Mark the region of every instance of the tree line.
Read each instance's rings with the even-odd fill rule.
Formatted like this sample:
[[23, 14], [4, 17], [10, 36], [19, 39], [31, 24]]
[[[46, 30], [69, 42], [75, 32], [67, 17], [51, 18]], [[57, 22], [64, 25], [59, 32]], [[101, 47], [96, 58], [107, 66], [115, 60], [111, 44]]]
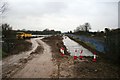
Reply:
[[58, 31], [46, 29], [42, 31], [38, 31], [28, 30], [23, 29], [21, 30], [14, 30], [11, 28], [13, 27], [6, 23], [1, 25], [2, 29], [2, 37], [5, 38], [15, 38], [15, 37], [18, 31], [19, 32], [23, 32], [28, 33], [34, 35], [49, 35], [49, 34], [53, 35], [57, 34], [61, 34], [61, 31]]

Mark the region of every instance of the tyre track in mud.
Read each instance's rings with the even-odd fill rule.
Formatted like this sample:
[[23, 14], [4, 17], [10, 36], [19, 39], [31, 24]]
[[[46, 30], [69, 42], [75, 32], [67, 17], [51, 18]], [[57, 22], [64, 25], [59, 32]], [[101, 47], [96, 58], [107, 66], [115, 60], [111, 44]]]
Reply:
[[[24, 67], [24, 65], [29, 61], [27, 60], [31, 60], [33, 56], [33, 55], [30, 54], [36, 51], [35, 50], [39, 47], [39, 45], [36, 40], [37, 39], [39, 38], [33, 38], [35, 39], [31, 39], [32, 47], [32, 49], [28, 51], [22, 52], [18, 54], [14, 55], [12, 55], [2, 60], [2, 65], [0, 65], [2, 68], [2, 75], [1, 73], [2, 77], [3, 78], [7, 78], [11, 77], [11, 74], [12, 76], [15, 72]], [[41, 39], [40, 37], [39, 39]]]
[[53, 74], [57, 73], [57, 67], [52, 61], [52, 57], [50, 45], [49, 47], [46, 43], [39, 39], [36, 40], [36, 41], [43, 46], [44, 50], [42, 54], [38, 55], [26, 64], [26, 65], [23, 69], [19, 71], [14, 75], [13, 74], [12, 78], [50, 78], [54, 75]]

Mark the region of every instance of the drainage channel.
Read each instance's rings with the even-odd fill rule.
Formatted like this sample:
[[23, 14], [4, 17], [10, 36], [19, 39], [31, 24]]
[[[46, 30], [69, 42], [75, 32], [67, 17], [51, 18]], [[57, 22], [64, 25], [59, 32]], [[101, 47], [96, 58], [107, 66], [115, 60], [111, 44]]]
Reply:
[[[69, 52], [71, 56], [75, 56], [73, 55], [80, 56], [80, 55], [83, 56], [94, 56], [92, 52], [85, 48], [83, 46], [72, 40], [68, 37], [67, 36], [63, 36], [63, 42], [66, 47], [68, 52]], [[80, 54], [81, 52], [82, 50], [82, 54]]]

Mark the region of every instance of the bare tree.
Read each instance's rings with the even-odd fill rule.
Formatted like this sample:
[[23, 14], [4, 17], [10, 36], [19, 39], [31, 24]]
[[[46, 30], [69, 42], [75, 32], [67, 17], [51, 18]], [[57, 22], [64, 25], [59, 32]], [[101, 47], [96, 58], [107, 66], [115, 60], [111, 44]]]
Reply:
[[6, 23], [4, 24], [2, 24], [2, 30], [4, 31], [9, 30], [7, 31], [12, 30], [12, 26], [11, 28], [10, 25]]
[[75, 27], [77, 28], [73, 31], [76, 32], [80, 31], [80, 27]]
[[89, 31], [91, 28], [90, 23], [85, 23], [84, 26], [86, 32], [90, 32]]
[[2, 15], [5, 13], [8, 8], [7, 6], [8, 6], [7, 2], [4, 1], [6, 0], [0, 0], [0, 30], [2, 30], [3, 18], [4, 17], [6, 16]]
[[7, 9], [7, 2], [2, 2], [4, 1], [0, 0], [0, 15], [2, 15]]
[[88, 31], [92, 28], [91, 27], [89, 23], [85, 23], [85, 24], [79, 26], [73, 31], [76, 32], [83, 31], [90, 32]]

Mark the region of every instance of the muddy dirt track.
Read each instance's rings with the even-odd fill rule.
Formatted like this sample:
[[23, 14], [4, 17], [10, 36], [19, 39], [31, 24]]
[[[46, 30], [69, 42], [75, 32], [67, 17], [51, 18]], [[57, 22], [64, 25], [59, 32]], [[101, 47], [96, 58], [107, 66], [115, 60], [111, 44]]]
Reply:
[[27, 64], [22, 70], [17, 72], [13, 77], [14, 78], [50, 78], [52, 76], [53, 72], [57, 71], [57, 66], [55, 66], [51, 60], [52, 60], [52, 55], [50, 46], [49, 46], [45, 43], [39, 39], [40, 40], [35, 40], [40, 44], [41, 44], [44, 49], [43, 53], [39, 55], [35, 55], [37, 56], [29, 62]]
[[[32, 45], [31, 50], [24, 52], [18, 53], [20, 54], [12, 55], [2, 60], [2, 66], [1, 64], [2, 70], [2, 76], [3, 78], [7, 78], [14, 74], [15, 72], [24, 67], [25, 63], [27, 63], [27, 61], [31, 60], [33, 57], [34, 56], [30, 54], [36, 51], [35, 50], [39, 47], [39, 45], [36, 40], [37, 38], [34, 38], [35, 39], [31, 39], [31, 41], [28, 41], [32, 43]], [[38, 38], [38, 39], [42, 39], [40, 38]]]

